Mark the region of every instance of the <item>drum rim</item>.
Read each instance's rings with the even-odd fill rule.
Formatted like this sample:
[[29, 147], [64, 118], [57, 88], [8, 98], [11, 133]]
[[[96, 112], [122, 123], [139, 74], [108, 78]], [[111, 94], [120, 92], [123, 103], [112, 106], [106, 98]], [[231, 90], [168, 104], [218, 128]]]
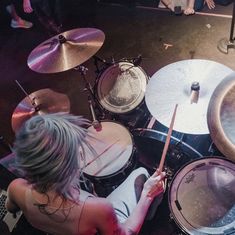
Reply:
[[[170, 214], [174, 220], [174, 221], [178, 226], [181, 229], [186, 233], [192, 235], [206, 235], [209, 233], [200, 232], [196, 230], [193, 231], [193, 233], [189, 233], [191, 232], [182, 224], [181, 223], [175, 214], [172, 207], [171, 198], [171, 193], [173, 185], [173, 183], [176, 178], [181, 171], [189, 165], [194, 163], [195, 162], [199, 161], [216, 159], [217, 160], [223, 160], [226, 162], [228, 162], [234, 164], [234, 162], [229, 159], [219, 156], [207, 156], [202, 158], [196, 159], [194, 159], [185, 164], [181, 167], [180, 168], [174, 175], [170, 183], [170, 186], [168, 190], [168, 205], [170, 212]], [[219, 235], [220, 235], [220, 233], [214, 233], [212, 234]], [[235, 224], [235, 221], [234, 222]]]
[[[128, 61], [119, 61], [115, 63], [110, 65], [103, 69], [102, 70], [99, 74], [96, 80], [95, 86], [96, 94], [97, 99], [101, 106], [111, 113], [118, 114], [124, 114], [128, 113], [132, 111], [140, 105], [143, 101], [145, 97], [145, 92], [149, 79], [149, 77], [142, 67], [138, 66], [134, 66], [133, 68], [138, 68], [140, 72], [144, 75], [145, 80], [145, 86], [144, 90], [141, 91], [136, 99], [130, 104], [124, 106], [120, 106], [121, 108], [118, 106], [113, 105], [110, 103], [105, 101], [104, 103], [103, 99], [104, 97], [99, 93], [101, 93], [101, 89], [99, 89], [101, 86], [101, 81], [103, 81], [102, 76], [105, 77], [105, 76], [113, 67], [123, 63], [124, 64], [129, 64], [130, 66], [134, 65], [134, 64]], [[123, 109], [126, 107], [127, 107], [127, 109]]]
[[[118, 175], [116, 174], [122, 170], [126, 169], [126, 166], [128, 162], [128, 166], [131, 159], [133, 159], [134, 154], [135, 150], [134, 144], [133, 137], [132, 133], [128, 130], [128, 128], [119, 122], [117, 121], [109, 120], [105, 119], [105, 120], [100, 121], [100, 123], [106, 122], [109, 123], [113, 123], [117, 124], [121, 126], [126, 130], [130, 137], [132, 145], [131, 153], [129, 157], [128, 161], [126, 161], [126, 164], [125, 164], [119, 169], [115, 172], [107, 175], [101, 176], [96, 176], [89, 174], [84, 171], [83, 170], [83, 174], [89, 178], [100, 180], [107, 179], [105, 178], [110, 178], [116, 175]], [[88, 128], [93, 126], [91, 125]]]
[[[198, 155], [199, 158], [203, 158], [203, 155], [193, 147], [187, 143], [183, 141], [182, 141], [174, 136], [171, 136], [171, 140], [177, 141], [181, 143], [185, 147], [189, 150], [194, 152], [194, 153]], [[153, 129], [147, 128], [135, 128], [136, 129], [132, 130], [132, 132], [139, 131], [143, 131], [147, 133], [147, 132], [151, 133], [151, 132], [155, 133], [160, 134], [165, 137], [167, 137], [167, 133]], [[159, 139], [153, 138], [151, 136], [151, 140], [152, 139], [158, 140]], [[143, 135], [139, 135], [137, 136], [141, 136]], [[133, 136], [133, 133], [132, 134]]]

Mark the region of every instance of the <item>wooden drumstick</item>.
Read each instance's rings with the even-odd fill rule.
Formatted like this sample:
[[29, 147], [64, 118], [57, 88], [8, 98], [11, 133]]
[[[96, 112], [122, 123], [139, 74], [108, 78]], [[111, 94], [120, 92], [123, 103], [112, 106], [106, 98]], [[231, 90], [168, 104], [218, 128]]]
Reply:
[[160, 174], [163, 170], [164, 163], [165, 161], [166, 155], [169, 145], [172, 132], [174, 124], [176, 113], [178, 105], [177, 103], [175, 106], [175, 107], [173, 115], [171, 121], [167, 136], [166, 140], [162, 154], [158, 170]]
[[92, 163], [98, 159], [99, 158], [113, 146], [118, 142], [121, 140], [119, 139], [118, 138], [115, 142], [110, 145], [102, 152], [93, 159], [86, 164], [80, 169], [83, 170], [87, 167]]
[[[178, 105], [177, 103], [175, 106], [175, 107], [173, 115], [171, 121], [167, 136], [163, 151], [160, 162], [158, 169], [155, 171], [158, 171], [159, 175], [163, 170], [164, 163], [165, 161], [166, 155], [169, 145], [172, 132], [175, 119], [177, 109]], [[157, 186], [162, 186], [162, 185], [161, 181], [155, 186], [159, 187]], [[148, 194], [151, 195], [154, 190], [153, 188]], [[160, 182], [161, 184], [159, 184]], [[163, 185], [164, 187], [164, 184]]]

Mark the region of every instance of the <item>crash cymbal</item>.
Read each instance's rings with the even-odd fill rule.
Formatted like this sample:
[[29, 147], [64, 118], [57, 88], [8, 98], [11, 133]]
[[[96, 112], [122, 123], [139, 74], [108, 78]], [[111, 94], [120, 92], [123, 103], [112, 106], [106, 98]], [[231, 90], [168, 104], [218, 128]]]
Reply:
[[175, 131], [192, 134], [208, 134], [209, 132], [207, 121], [207, 110], [210, 98], [217, 85], [223, 80], [223, 78], [232, 72], [232, 70], [224, 65], [212, 61], [206, 60], [193, 59], [191, 60], [184, 60], [170, 64], [162, 68], [152, 76], [147, 86], [145, 97], [147, 106], [153, 117], [165, 126], [169, 127], [175, 104], [179, 104], [178, 105], [174, 126]]
[[209, 103], [207, 115], [208, 126], [210, 131], [211, 137], [213, 141], [217, 147], [225, 156], [234, 161], [235, 161], [235, 71], [226, 77], [216, 88], [213, 93]]
[[79, 28], [64, 32], [49, 39], [37, 46], [30, 54], [27, 61], [29, 68], [36, 72], [41, 73], [55, 73], [65, 71], [73, 68], [81, 64], [87, 60], [97, 52], [103, 44], [105, 37], [104, 33], [100, 30], [93, 28]]
[[43, 89], [36, 91], [29, 95], [29, 97], [26, 97], [18, 104], [13, 113], [11, 122], [13, 131], [17, 132], [24, 122], [31, 118], [32, 116], [50, 113], [65, 112], [70, 112], [70, 102], [68, 98], [65, 94], [59, 93], [47, 88], [48, 89]]

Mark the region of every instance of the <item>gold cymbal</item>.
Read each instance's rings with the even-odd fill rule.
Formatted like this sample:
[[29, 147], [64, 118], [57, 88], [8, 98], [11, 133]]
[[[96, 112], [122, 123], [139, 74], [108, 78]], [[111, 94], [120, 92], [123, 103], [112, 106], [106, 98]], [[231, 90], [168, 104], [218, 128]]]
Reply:
[[222, 153], [228, 158], [235, 161], [235, 72], [230, 73], [216, 88], [213, 93], [209, 103], [208, 109], [207, 116], [208, 127], [210, 131], [211, 137], [216, 146], [220, 151]]
[[92, 56], [100, 49], [103, 44], [105, 37], [104, 33], [101, 30], [93, 28], [79, 28], [75, 29], [61, 33], [47, 40], [36, 47], [30, 54], [27, 61], [29, 68], [36, 72], [41, 73], [55, 73], [65, 71], [73, 68], [81, 64], [87, 60]]
[[[174, 124], [174, 130], [179, 132], [191, 134], [209, 134], [206, 115], [210, 98], [214, 90], [223, 78], [232, 72], [232, 70], [226, 66], [213, 61], [196, 59], [184, 60], [173, 63], [166, 66], [157, 71], [150, 79], [147, 86], [145, 96], [146, 104], [150, 112], [154, 118], [165, 126], [169, 127], [175, 105], [178, 104], [178, 107]], [[199, 86], [198, 96], [195, 102], [192, 102], [192, 98], [195, 92], [191, 89], [195, 84]]]
[[48, 89], [43, 89], [36, 91], [29, 95], [29, 97], [26, 97], [18, 104], [13, 113], [11, 121], [13, 132], [17, 132], [24, 122], [31, 118], [32, 116], [50, 113], [65, 112], [69, 113], [70, 111], [70, 102], [68, 98], [65, 94], [59, 93], [47, 88]]

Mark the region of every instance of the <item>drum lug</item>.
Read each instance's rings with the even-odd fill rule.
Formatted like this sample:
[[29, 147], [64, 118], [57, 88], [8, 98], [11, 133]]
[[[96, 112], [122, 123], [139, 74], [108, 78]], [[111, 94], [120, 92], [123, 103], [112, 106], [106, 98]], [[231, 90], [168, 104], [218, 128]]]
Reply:
[[172, 213], [169, 214], [170, 222], [174, 221], [174, 217], [173, 217]]

